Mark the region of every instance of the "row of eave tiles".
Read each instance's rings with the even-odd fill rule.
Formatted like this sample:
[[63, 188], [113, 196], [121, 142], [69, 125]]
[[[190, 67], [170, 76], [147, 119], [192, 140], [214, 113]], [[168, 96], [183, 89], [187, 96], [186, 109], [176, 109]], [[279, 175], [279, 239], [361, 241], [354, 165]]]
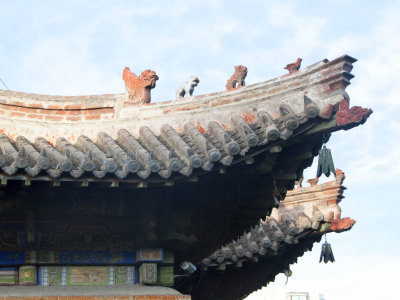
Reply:
[[309, 231], [317, 231], [323, 221], [328, 222], [332, 220], [326, 220], [321, 211], [314, 205], [312, 215], [308, 216], [303, 212], [294, 210], [289, 212], [279, 209], [279, 220], [272, 217], [266, 217], [266, 219], [261, 221], [248, 232], [246, 232], [236, 240], [222, 247], [201, 261], [201, 264], [206, 267], [212, 267], [223, 270], [229, 265], [241, 267], [243, 262], [256, 261], [260, 258], [267, 256], [269, 254], [278, 252], [279, 248], [287, 244], [298, 244], [298, 240], [301, 236]]
[[44, 170], [50, 177], [57, 178], [68, 172], [73, 178], [79, 178], [86, 172], [91, 172], [97, 178], [102, 178], [109, 173], [113, 173], [118, 178], [122, 179], [133, 173], [144, 179], [149, 177], [151, 173], [157, 173], [163, 178], [169, 178], [173, 172], [178, 172], [189, 177], [194, 168], [201, 168], [207, 171], [211, 170], [214, 163], [218, 162], [224, 165], [230, 165], [236, 155], [244, 155], [250, 148], [266, 144], [279, 138], [287, 139], [298, 126], [309, 119], [318, 116], [319, 108], [314, 102], [305, 97], [303, 113], [296, 115], [288, 104], [280, 104], [279, 109], [279, 117], [274, 120], [268, 112], [260, 109], [257, 114], [257, 120], [249, 125], [244, 118], [238, 114], [232, 116], [231, 130], [226, 131], [217, 121], [209, 121], [206, 131], [203, 135], [193, 123], [185, 123], [183, 134], [178, 134], [170, 125], [166, 124], [161, 127], [160, 135], [156, 136], [146, 125], [139, 129], [139, 138], [136, 138], [125, 129], [120, 129], [116, 140], [104, 132], [98, 133], [96, 142], [85, 136], [80, 136], [75, 146], [62, 137], [58, 138], [54, 147], [44, 137], [37, 137], [33, 142], [22, 136], [18, 136], [13, 142], [6, 134], [0, 134], [0, 166], [3, 172], [10, 176], [22, 169], [30, 176], [37, 176]]

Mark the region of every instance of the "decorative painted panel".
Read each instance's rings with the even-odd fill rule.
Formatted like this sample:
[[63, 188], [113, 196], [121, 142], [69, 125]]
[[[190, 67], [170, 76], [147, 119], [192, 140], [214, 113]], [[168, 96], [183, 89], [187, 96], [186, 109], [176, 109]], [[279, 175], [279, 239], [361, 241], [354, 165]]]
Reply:
[[23, 285], [28, 286], [33, 285], [37, 285], [37, 270], [36, 266], [21, 266], [19, 269], [19, 285]]
[[72, 265], [102, 264], [123, 265], [131, 265], [135, 263], [134, 252], [130, 251], [55, 251], [39, 251], [31, 250], [33, 251], [7, 252], [0, 252], [0, 265], [11, 265], [34, 264], [49, 264]]
[[24, 264], [26, 263], [25, 258], [25, 252], [21, 251], [17, 252], [0, 252], [0, 265], [4, 265], [2, 266], [9, 265], [19, 265]]
[[173, 266], [158, 266], [157, 275], [157, 280], [156, 285], [167, 286], [173, 286], [174, 284], [174, 270]]
[[39, 277], [38, 284], [44, 286], [102, 286], [125, 285], [132, 285], [138, 282], [137, 268], [133, 266], [47, 266], [39, 268]]
[[159, 248], [157, 249], [143, 249], [137, 250], [136, 255], [136, 261], [139, 262], [162, 262], [163, 260], [163, 249]]
[[12, 267], [8, 268], [0, 268], [0, 286], [18, 285], [18, 268], [16, 267]]
[[156, 283], [157, 279], [157, 264], [153, 263], [143, 263], [140, 267], [140, 283], [152, 285]]

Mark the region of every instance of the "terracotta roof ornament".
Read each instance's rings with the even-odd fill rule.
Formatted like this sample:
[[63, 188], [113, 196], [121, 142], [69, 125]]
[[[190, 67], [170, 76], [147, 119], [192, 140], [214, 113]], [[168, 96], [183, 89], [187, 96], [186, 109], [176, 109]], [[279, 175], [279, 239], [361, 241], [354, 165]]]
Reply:
[[342, 184], [345, 178], [345, 175], [343, 171], [339, 169], [336, 169], [335, 173], [335, 177], [336, 181], [338, 184]]
[[317, 185], [319, 178], [320, 177], [314, 177], [316, 178], [308, 179], [307, 182], [311, 185], [309, 186], [313, 186]]
[[301, 65], [302, 59], [303, 58], [298, 58], [296, 62], [288, 64], [284, 69], [288, 70], [290, 75], [291, 72], [292, 73], [293, 73], [299, 70]]
[[123, 77], [122, 77], [125, 82], [125, 87], [127, 91], [132, 102], [149, 103], [151, 102], [151, 97], [150, 90], [156, 86], [156, 82], [159, 78], [154, 71], [150, 70], [146, 70], [142, 72], [140, 76], [138, 76], [134, 73], [130, 71], [130, 68], [126, 67], [123, 72]]
[[245, 79], [247, 75], [247, 67], [242, 65], [237, 65], [239, 66], [235, 66], [235, 72], [227, 82], [226, 87], [227, 90], [229, 91], [240, 88], [245, 86]]
[[372, 110], [371, 109], [363, 108], [359, 106], [354, 106], [350, 108], [349, 107], [349, 100], [344, 98], [343, 98], [340, 103], [339, 105], [339, 109], [336, 113], [336, 121], [337, 125], [343, 125], [341, 126], [347, 125], [353, 123], [364, 123], [365, 121], [372, 112]]
[[297, 179], [295, 182], [295, 185], [296, 189], [301, 188], [302, 188], [302, 182], [304, 178], [302, 177], [300, 177], [298, 181]]
[[186, 81], [185, 83], [181, 85], [181, 86], [176, 92], [176, 99], [182, 98], [186, 96], [190, 96], [190, 98], [193, 94], [194, 89], [198, 84], [200, 82], [199, 78], [193, 75], [191, 75]]

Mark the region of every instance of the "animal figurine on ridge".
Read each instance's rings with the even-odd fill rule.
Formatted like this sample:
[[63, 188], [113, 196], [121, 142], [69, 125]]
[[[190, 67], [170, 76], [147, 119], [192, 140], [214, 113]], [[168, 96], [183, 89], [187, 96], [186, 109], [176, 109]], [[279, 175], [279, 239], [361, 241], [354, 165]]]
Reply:
[[247, 67], [242, 65], [237, 65], [239, 66], [235, 66], [235, 72], [227, 82], [226, 87], [227, 90], [230, 91], [234, 89], [240, 88], [245, 86], [245, 79], [247, 75]]
[[122, 78], [125, 82], [125, 88], [129, 94], [129, 98], [131, 102], [150, 103], [151, 101], [151, 97], [150, 90], [156, 86], [156, 82], [159, 78], [154, 71], [150, 70], [145, 70], [138, 76], [134, 73], [130, 71], [129, 67], [125, 67]]
[[200, 82], [199, 78], [193, 75], [191, 75], [186, 81], [185, 83], [181, 85], [181, 86], [176, 92], [176, 99], [178, 99], [184, 97], [185, 95], [188, 96], [192, 96], [193, 94], [194, 89], [198, 84]]
[[289, 74], [299, 70], [301, 65], [302, 59], [303, 58], [298, 58], [296, 62], [288, 64], [284, 69], [287, 69], [289, 72]]
[[306, 181], [311, 185], [309, 186], [313, 186], [317, 185], [317, 184], [319, 180], [319, 179], [320, 178], [316, 177], [308, 180]]

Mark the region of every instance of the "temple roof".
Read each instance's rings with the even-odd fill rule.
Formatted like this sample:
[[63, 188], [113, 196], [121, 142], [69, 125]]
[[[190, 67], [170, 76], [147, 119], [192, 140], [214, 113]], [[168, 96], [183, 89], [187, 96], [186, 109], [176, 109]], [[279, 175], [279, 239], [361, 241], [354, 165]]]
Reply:
[[[372, 111], [356, 106], [350, 108], [350, 99], [345, 90], [353, 76], [350, 72], [355, 59], [345, 55], [331, 61], [323, 60], [299, 71], [301, 60], [287, 66], [289, 74], [267, 81], [245, 86], [244, 79], [248, 68], [236, 65], [234, 75], [228, 80], [225, 91], [199, 96], [181, 97], [173, 101], [151, 103], [150, 91], [158, 78], [154, 71], [146, 70], [138, 77], [127, 68], [122, 72], [128, 94], [81, 96], [48, 96], [0, 90], [0, 186], [5, 187], [1, 209], [3, 222], [0, 234], [0, 248], [8, 250], [30, 247], [41, 249], [121, 249], [161, 247], [173, 252], [177, 260], [197, 262], [208, 269], [205, 283], [215, 287], [203, 290], [209, 292], [230, 281], [238, 283], [235, 298], [268, 282], [305, 251], [326, 232], [349, 229], [353, 224], [350, 219], [341, 219], [338, 205], [343, 189], [340, 178], [333, 182], [287, 192], [328, 140], [331, 132], [354, 127], [364, 123]], [[32, 241], [16, 238], [35, 229], [39, 232]], [[213, 282], [221, 270], [225, 270], [225, 279]], [[247, 274], [258, 275], [257, 281]], [[228, 292], [224, 298], [234, 299]], [[107, 187], [122, 187], [117, 191]], [[135, 187], [155, 187], [144, 190]], [[257, 264], [247, 263], [259, 260]]]
[[356, 60], [346, 54], [332, 61], [323, 60], [304, 69], [267, 81], [222, 92], [157, 103], [142, 103], [133, 99], [131, 94], [80, 96], [55, 96], [31, 94], [0, 90], [0, 163], [2, 178], [25, 180], [29, 178], [39, 180], [96, 180], [113, 177], [118, 180], [141, 180], [149, 177], [167, 179], [174, 175], [185, 177], [191, 175], [193, 171], [206, 172], [214, 168], [251, 160], [253, 156], [265, 151], [278, 151], [281, 143], [315, 127], [322, 122], [331, 122], [328, 132], [363, 123], [372, 111], [368, 110], [357, 111], [349, 109], [349, 98], [344, 88], [350, 83], [352, 65]]

